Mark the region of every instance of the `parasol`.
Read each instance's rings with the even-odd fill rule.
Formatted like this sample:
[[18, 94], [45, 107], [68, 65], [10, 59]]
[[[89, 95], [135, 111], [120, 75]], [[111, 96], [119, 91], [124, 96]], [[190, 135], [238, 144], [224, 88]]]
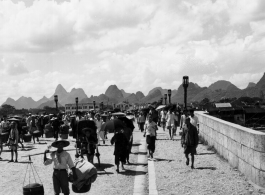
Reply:
[[20, 120], [16, 118], [10, 118], [6, 120], [9, 121], [13, 121], [18, 122]]
[[124, 125], [122, 121], [118, 119], [113, 119], [115, 120], [110, 120], [103, 124], [101, 128], [101, 131], [106, 131], [108, 130], [110, 132], [114, 132], [117, 127], [124, 127]]
[[134, 130], [135, 126], [134, 126], [132, 121], [126, 117], [119, 117], [118, 119], [122, 121], [126, 124], [126, 126], [132, 130]]
[[122, 112], [115, 112], [117, 113], [112, 113], [113, 116], [124, 116], [126, 115]]
[[157, 107], [156, 110], [159, 110], [166, 107], [166, 105], [161, 105]]

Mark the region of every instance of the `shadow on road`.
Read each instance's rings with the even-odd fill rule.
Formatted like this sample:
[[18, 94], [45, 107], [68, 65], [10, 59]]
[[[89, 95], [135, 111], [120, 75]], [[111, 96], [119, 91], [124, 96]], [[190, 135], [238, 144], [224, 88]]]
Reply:
[[135, 152], [130, 154], [137, 155], [146, 155], [148, 153], [146, 152]]
[[110, 168], [114, 166], [113, 164], [105, 163], [101, 163], [99, 168], [98, 164], [95, 165], [98, 171], [103, 171], [108, 168]]
[[131, 145], [133, 146], [138, 146], [142, 145], [138, 143], [134, 143], [134, 144]]
[[131, 163], [127, 165], [138, 166], [147, 166], [149, 164], [145, 163]]
[[112, 172], [99, 172], [96, 174], [101, 175], [110, 175], [115, 173]]
[[142, 175], [146, 175], [146, 172], [142, 171], [128, 170], [123, 171], [125, 172], [120, 172], [119, 174], [131, 176]]
[[154, 158], [154, 161], [166, 161], [171, 162], [175, 160], [169, 159], [164, 159], [158, 158]]
[[216, 170], [218, 168], [214, 167], [198, 167], [194, 169], [204, 170], [208, 170], [206, 169], [211, 170]]
[[196, 155], [208, 155], [217, 154], [213, 152], [214, 153], [199, 153]]

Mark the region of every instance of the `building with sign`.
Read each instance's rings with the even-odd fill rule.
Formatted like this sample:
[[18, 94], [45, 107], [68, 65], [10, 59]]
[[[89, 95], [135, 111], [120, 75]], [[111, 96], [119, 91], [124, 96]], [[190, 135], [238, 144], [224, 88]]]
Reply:
[[[94, 110], [94, 104], [92, 103], [79, 103], [78, 106], [78, 111], [83, 112], [87, 112], [93, 110]], [[65, 104], [65, 113], [68, 114], [75, 114], [76, 110], [77, 110], [76, 105], [77, 104], [72, 103], [74, 104]], [[95, 109], [99, 109], [99, 104], [96, 103], [95, 105]]]

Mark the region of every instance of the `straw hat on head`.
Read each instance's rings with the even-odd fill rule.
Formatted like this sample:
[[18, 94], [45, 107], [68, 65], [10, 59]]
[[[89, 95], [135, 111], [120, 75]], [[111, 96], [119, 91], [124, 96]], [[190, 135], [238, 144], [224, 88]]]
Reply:
[[94, 117], [100, 116], [100, 114], [98, 113], [94, 115], [96, 116]]
[[70, 142], [64, 139], [60, 139], [56, 141], [51, 144], [52, 147], [58, 148], [58, 144], [63, 143], [63, 147], [66, 147], [70, 145]]

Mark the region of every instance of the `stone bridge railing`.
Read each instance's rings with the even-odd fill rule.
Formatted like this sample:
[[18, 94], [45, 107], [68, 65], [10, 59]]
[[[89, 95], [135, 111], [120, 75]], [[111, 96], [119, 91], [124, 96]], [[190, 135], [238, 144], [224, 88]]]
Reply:
[[256, 184], [260, 186], [265, 187], [265, 133], [260, 132], [234, 124], [206, 114], [203, 112], [195, 112], [199, 119], [200, 134], [208, 143], [208, 145], [214, 146], [218, 153], [226, 159], [232, 166], [237, 168], [240, 172], [244, 173], [247, 178], [252, 181]]

